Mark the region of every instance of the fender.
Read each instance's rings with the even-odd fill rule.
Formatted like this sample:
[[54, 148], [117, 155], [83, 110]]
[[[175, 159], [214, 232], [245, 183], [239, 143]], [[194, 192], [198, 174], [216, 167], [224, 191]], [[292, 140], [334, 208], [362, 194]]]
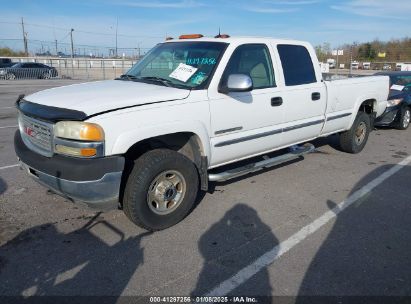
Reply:
[[185, 132], [193, 133], [199, 137], [204, 153], [207, 159], [211, 159], [210, 139], [206, 127], [199, 121], [178, 121], [176, 122], [152, 125], [142, 128], [140, 128], [123, 133], [116, 139], [111, 152], [112, 155], [126, 153], [131, 146], [143, 140], [163, 135]]
[[377, 108], [379, 108], [377, 100], [378, 100], [377, 96], [375, 96], [375, 93], [369, 92], [367, 93], [362, 95], [357, 98], [353, 109], [353, 114], [350, 121], [349, 125], [347, 128], [347, 130], [351, 128], [356, 118], [358, 112], [362, 103], [367, 100], [374, 100], [373, 103], [373, 107], [374, 111], [379, 109]]

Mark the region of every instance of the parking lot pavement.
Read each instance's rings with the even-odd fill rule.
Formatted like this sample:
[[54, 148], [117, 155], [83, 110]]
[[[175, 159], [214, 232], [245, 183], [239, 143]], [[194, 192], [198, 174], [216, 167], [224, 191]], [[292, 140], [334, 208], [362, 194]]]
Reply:
[[[164, 231], [149, 233], [131, 224], [120, 210], [101, 213], [70, 202], [47, 191], [30, 179], [18, 167], [1, 168], [16, 163], [12, 145], [13, 129], [0, 129], [0, 290], [0, 295], [112, 295], [203, 295], [211, 292], [233, 295], [411, 295], [410, 229], [411, 181], [411, 131], [384, 129], [373, 131], [365, 150], [357, 155], [346, 154], [337, 150], [337, 136], [316, 140], [316, 151], [301, 160], [224, 183], [212, 184], [209, 192], [200, 196], [198, 206], [183, 222]], [[7, 94], [3, 94], [4, 86], [0, 84], [0, 104], [11, 105], [20, 91], [34, 91], [45, 87], [17, 82], [6, 87]], [[0, 126], [13, 123], [14, 117], [0, 119]]]

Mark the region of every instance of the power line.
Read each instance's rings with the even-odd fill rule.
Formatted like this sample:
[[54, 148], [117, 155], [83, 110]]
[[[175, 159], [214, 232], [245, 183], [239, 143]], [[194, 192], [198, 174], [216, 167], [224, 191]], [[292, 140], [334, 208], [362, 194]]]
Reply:
[[[42, 24], [29, 23], [25, 22], [25, 25], [33, 26], [36, 27], [47, 28], [55, 30], [65, 31], [69, 31], [72, 29], [70, 28], [66, 28], [58, 27]], [[160, 36], [140, 35], [135, 35], [117, 34], [118, 37], [137, 38], [164, 38], [164, 36]], [[114, 33], [86, 31], [84, 30], [77, 30], [76, 28], [76, 32], [93, 35], [113, 36], [117, 35]], [[0, 23], [7, 24], [12, 24], [19, 25], [21, 24], [16, 22], [0, 21]]]

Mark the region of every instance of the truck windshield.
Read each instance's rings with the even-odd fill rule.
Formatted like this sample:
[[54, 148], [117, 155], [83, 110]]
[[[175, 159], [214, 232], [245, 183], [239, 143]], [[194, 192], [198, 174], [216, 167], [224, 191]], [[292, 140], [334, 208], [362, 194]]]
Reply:
[[126, 80], [146, 82], [161, 85], [187, 89], [202, 89], [206, 87], [214, 72], [227, 46], [227, 43], [213, 42], [193, 42], [175, 42], [163, 43], [156, 46], [125, 74], [120, 77], [121, 80]]

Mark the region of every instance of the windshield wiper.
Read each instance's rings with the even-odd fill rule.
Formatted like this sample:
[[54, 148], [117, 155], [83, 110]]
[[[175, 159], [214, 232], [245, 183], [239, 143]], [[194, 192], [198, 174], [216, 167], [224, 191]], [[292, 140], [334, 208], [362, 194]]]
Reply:
[[174, 85], [175, 84], [171, 81], [167, 79], [159, 77], [151, 76], [144, 76], [146, 77], [142, 77], [138, 78], [141, 79], [146, 80], [159, 82], [169, 87]]
[[140, 77], [139, 79], [151, 81], [159, 82], [166, 86], [171, 87], [175, 87], [183, 89], [191, 89], [189, 86], [182, 84], [175, 83], [168, 79], [163, 78], [159, 77], [151, 76], [147, 76], [145, 77]]
[[133, 81], [138, 80], [138, 77], [137, 77], [133, 75], [128, 74], [124, 74], [119, 77], [115, 79], [118, 80], [129, 80]]

